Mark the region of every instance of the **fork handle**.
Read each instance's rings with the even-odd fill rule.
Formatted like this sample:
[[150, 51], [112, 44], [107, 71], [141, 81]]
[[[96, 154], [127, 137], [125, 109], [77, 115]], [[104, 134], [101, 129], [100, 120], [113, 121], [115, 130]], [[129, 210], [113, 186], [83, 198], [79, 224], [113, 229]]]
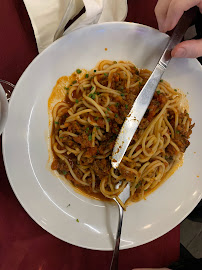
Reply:
[[119, 249], [121, 233], [122, 226], [123, 214], [123, 209], [120, 205], [116, 199], [114, 199], [116, 202], [118, 206], [119, 210], [119, 216], [117, 232], [116, 237], [116, 241], [113, 254], [111, 263], [110, 270], [118, 270], [119, 253]]
[[4, 90], [6, 94], [7, 101], [9, 101], [11, 97], [12, 92], [15, 87], [15, 85], [9, 82], [2, 79], [0, 79], [0, 83], [6, 84], [7, 85], [11, 87], [12, 89], [12, 91], [4, 87], [4, 85], [2, 85]]

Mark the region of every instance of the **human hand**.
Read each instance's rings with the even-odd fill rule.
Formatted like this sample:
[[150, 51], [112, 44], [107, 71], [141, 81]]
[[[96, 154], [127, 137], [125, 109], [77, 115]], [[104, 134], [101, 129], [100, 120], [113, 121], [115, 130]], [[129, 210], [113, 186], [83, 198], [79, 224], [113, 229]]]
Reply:
[[[166, 32], [171, 30], [175, 27], [183, 13], [188, 10], [192, 7], [194, 6], [198, 6], [200, 10], [201, 14], [202, 12], [202, 0], [158, 0], [158, 2], [155, 8], [155, 12], [160, 32]], [[172, 57], [173, 57], [196, 58], [202, 56], [202, 39], [198, 39], [200, 40], [194, 40], [184, 41], [180, 43], [173, 49], [171, 53]]]

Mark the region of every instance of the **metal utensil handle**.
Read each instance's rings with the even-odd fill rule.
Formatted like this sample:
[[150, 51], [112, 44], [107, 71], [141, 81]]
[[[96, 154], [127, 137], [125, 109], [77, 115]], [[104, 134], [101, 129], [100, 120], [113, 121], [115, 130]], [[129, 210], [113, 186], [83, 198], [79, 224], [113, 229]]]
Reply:
[[166, 47], [164, 52], [159, 61], [160, 64], [166, 68], [171, 58], [171, 52], [174, 47], [179, 43], [180, 43], [187, 30], [194, 21], [196, 19], [197, 11], [198, 13], [198, 8], [195, 6], [188, 10], [184, 12], [184, 13], [177, 24], [172, 33], [171, 38], [168, 43]]
[[72, 19], [69, 16], [69, 14], [71, 14], [73, 4], [73, 0], [70, 0], [70, 1], [67, 6], [66, 10], [62, 19], [58, 27], [54, 36], [53, 41], [57, 40], [58, 38], [62, 37], [63, 33], [64, 33], [64, 29], [69, 19]]
[[142, 89], [135, 101], [128, 115], [125, 120], [121, 129], [119, 133], [113, 150], [111, 163], [113, 168], [118, 168], [119, 165], [131, 141], [133, 136], [137, 129], [150, 103], [155, 91], [158, 84], [171, 58], [171, 51], [175, 45], [177, 45], [182, 39], [186, 31], [190, 25], [193, 21], [197, 12], [197, 8], [195, 7], [185, 12], [179, 21], [173, 32], [171, 37], [166, 47], [155, 68], [150, 77]]
[[[6, 94], [7, 101], [9, 101], [11, 97], [12, 91], [8, 89], [4, 89], [6, 88], [4, 86], [3, 88]], [[14, 89], [15, 87], [15, 85], [5, 80], [0, 79], [0, 83], [6, 84], [7, 85]]]
[[121, 233], [123, 217], [123, 209], [116, 199], [114, 199], [116, 202], [119, 208], [119, 215], [118, 226], [117, 230], [115, 246], [113, 254], [111, 263], [110, 270], [118, 270], [119, 253], [119, 249]]

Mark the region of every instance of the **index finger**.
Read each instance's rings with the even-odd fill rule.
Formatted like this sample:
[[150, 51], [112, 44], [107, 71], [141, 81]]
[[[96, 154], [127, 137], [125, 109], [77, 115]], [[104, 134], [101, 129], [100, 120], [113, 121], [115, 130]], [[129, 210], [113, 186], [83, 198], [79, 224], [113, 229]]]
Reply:
[[159, 0], [157, 4], [156, 5], [155, 10], [155, 14], [157, 19], [158, 25], [158, 27], [161, 32], [165, 32], [164, 29], [164, 25], [168, 9], [168, 8], [170, 4], [171, 0]]
[[165, 27], [164, 31], [169, 31], [173, 29], [174, 28], [185, 11], [189, 10], [192, 7], [197, 5], [202, 1], [198, 0], [172, 0], [169, 5], [167, 14], [164, 26]]

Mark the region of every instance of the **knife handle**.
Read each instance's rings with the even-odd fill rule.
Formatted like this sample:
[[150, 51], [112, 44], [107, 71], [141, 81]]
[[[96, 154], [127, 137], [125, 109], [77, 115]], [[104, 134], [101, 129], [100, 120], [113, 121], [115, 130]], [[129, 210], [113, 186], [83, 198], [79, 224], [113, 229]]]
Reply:
[[193, 21], [196, 16], [198, 8], [194, 7], [189, 10], [185, 12], [180, 19], [174, 30], [162, 55], [150, 77], [142, 89], [135, 101], [128, 115], [125, 120], [117, 138], [115, 145], [113, 150], [111, 163], [113, 168], [118, 168], [119, 165], [130, 143], [132, 138], [138, 127], [150, 103], [155, 91], [158, 84], [167, 66], [171, 59], [171, 52], [174, 47], [181, 41], [185, 33]]
[[159, 61], [159, 64], [166, 68], [171, 58], [171, 52], [174, 47], [179, 43], [180, 43], [185, 34], [187, 30], [194, 21], [196, 19], [197, 11], [198, 13], [198, 9], [196, 6], [186, 11], [185, 11], [173, 31], [171, 35], [171, 37], [166, 47], [164, 52]]

